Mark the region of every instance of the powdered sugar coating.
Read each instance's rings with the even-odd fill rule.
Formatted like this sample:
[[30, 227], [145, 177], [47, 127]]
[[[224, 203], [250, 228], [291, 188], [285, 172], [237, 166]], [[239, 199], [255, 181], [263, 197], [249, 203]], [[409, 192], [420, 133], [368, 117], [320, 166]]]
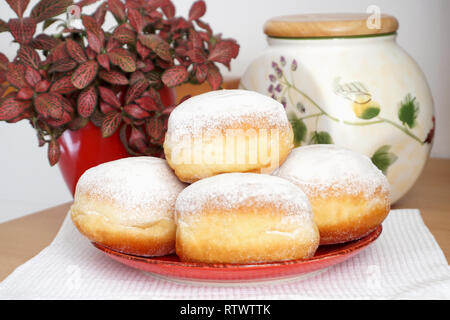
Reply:
[[243, 206], [256, 208], [269, 204], [273, 205], [278, 208], [283, 212], [282, 223], [290, 223], [312, 219], [312, 210], [308, 199], [302, 190], [288, 181], [271, 175], [251, 173], [226, 173], [197, 181], [186, 188], [179, 194], [175, 205], [176, 219], [182, 222], [184, 216], [188, 216], [200, 214], [205, 207], [211, 208], [212, 207], [223, 210], [224, 214], [235, 208]]
[[101, 164], [88, 170], [82, 175], [77, 184], [75, 196], [75, 203], [80, 195], [86, 195], [90, 198], [107, 201], [113, 205], [121, 208], [125, 213], [113, 218], [127, 225], [140, 225], [164, 218], [173, 219], [173, 214], [176, 198], [186, 185], [177, 179], [165, 160], [159, 158], [142, 156], [126, 158]]
[[211, 91], [191, 98], [178, 105], [172, 112], [169, 118], [167, 135], [171, 141], [176, 141], [181, 139], [187, 135], [193, 135], [205, 134], [209, 131], [225, 128], [235, 127], [240, 128], [242, 124], [252, 119], [252, 121], [268, 128], [289, 126], [289, 122], [285, 111], [282, 104], [271, 98], [259, 93], [252, 91], [235, 89], [233, 90], [221, 90]]
[[389, 184], [387, 179], [384, 175], [372, 162], [367, 156], [335, 145], [330, 145], [311, 145], [299, 147], [293, 150], [286, 160], [274, 174], [278, 176], [286, 179], [301, 187], [308, 196], [320, 196], [325, 197], [330, 195], [348, 194], [353, 195], [362, 194], [367, 198], [371, 197], [376, 191], [389, 192]]

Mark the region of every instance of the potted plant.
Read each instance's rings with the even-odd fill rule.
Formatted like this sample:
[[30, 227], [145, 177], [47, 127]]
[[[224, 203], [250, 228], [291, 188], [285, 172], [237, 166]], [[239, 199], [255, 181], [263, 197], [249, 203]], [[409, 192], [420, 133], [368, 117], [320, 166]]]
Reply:
[[[162, 147], [168, 116], [175, 106], [174, 87], [187, 82], [200, 84], [207, 81], [213, 90], [221, 88], [222, 78], [217, 62], [229, 67], [230, 61], [238, 55], [239, 46], [234, 39], [223, 39], [220, 35], [214, 34], [209, 25], [201, 19], [207, 10], [204, 1], [197, 1], [192, 5], [187, 18], [176, 17], [174, 4], [169, 0], [83, 0], [74, 4], [72, 0], [42, 0], [35, 5], [28, 16], [23, 16], [30, 0], [6, 0], [18, 17], [5, 21], [0, 20], [0, 32], [10, 32], [19, 47], [16, 57], [10, 62], [4, 54], [0, 53], [0, 120], [12, 123], [27, 119], [37, 133], [39, 146], [47, 145], [50, 165], [58, 163], [65, 179], [72, 192], [80, 175], [87, 169], [100, 163], [128, 156], [145, 155], [163, 157]], [[54, 23], [58, 24], [58, 33], [51, 35], [36, 32], [40, 24], [43, 31]], [[103, 26], [107, 14], [112, 15], [117, 23], [112, 29], [105, 30]], [[94, 4], [99, 5], [91, 16], [82, 14], [83, 7]], [[72, 22], [78, 19], [81, 27], [73, 27]], [[66, 19], [57, 18], [62, 14], [66, 14]]]

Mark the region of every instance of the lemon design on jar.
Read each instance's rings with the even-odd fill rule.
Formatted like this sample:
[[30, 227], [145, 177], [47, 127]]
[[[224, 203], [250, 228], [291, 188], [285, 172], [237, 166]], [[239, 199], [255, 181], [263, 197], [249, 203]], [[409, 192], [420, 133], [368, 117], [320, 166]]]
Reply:
[[380, 112], [380, 104], [372, 99], [372, 95], [365, 86], [364, 84], [359, 81], [355, 81], [346, 83], [341, 83], [340, 78], [336, 78], [334, 82], [334, 89], [335, 93], [351, 101], [354, 114], [360, 119], [367, 120], [371, 119], [377, 116]]
[[380, 112], [380, 104], [372, 99], [370, 95], [365, 94], [355, 97], [352, 104], [352, 108], [354, 113], [358, 118], [366, 120], [371, 119], [377, 116]]

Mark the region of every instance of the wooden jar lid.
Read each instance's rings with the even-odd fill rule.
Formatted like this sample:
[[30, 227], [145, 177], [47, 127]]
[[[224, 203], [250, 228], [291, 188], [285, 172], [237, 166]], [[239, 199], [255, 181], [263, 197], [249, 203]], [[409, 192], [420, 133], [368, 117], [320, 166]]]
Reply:
[[[371, 14], [359, 13], [337, 13], [333, 14], [306, 14], [275, 17], [267, 21], [264, 26], [264, 31], [268, 36], [275, 37], [298, 38], [334, 37], [362, 36], [367, 35], [386, 34], [395, 32], [398, 28], [398, 22], [396, 18], [390, 15], [385, 14], [381, 14], [379, 20], [379, 24], [375, 26], [376, 21]], [[372, 28], [368, 27], [367, 20], [371, 23]]]

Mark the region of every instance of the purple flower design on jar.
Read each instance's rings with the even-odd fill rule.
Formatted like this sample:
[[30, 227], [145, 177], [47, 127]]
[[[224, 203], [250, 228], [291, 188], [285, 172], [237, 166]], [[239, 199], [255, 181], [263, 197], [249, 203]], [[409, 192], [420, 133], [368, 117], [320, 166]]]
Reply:
[[296, 71], [298, 66], [297, 62], [294, 58], [291, 64], [291, 69], [292, 71]]
[[275, 87], [275, 91], [279, 93], [282, 91], [282, 86], [283, 85], [279, 84]]
[[282, 77], [283, 73], [281, 69], [279, 68], [277, 68], [275, 69], [277, 77], [280, 78]]
[[280, 101], [284, 108], [286, 108], [287, 102], [287, 101], [286, 97], [283, 96]]

